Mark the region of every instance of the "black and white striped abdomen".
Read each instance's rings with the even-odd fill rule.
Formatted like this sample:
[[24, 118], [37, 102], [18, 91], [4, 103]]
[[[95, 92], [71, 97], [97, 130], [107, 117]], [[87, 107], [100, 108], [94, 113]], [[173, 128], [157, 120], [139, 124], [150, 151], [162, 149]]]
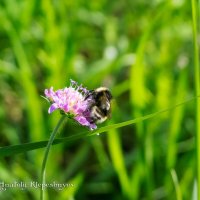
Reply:
[[100, 123], [104, 122], [107, 118], [108, 118], [106, 114], [101, 111], [103, 110], [100, 110], [97, 106], [93, 106], [91, 110], [90, 116], [92, 120], [92, 122], [97, 123], [97, 124]]

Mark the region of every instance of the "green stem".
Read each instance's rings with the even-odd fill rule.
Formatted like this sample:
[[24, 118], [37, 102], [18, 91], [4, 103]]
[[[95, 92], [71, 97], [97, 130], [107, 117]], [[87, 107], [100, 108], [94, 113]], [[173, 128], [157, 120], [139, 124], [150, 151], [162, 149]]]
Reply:
[[43, 186], [45, 183], [45, 175], [46, 165], [50, 149], [52, 144], [54, 140], [58, 130], [64, 120], [66, 116], [64, 114], [60, 119], [58, 123], [52, 133], [50, 137], [47, 145], [46, 148], [43, 161], [42, 165], [41, 176], [41, 183], [42, 185], [40, 191], [40, 200], [43, 200], [44, 198], [44, 190]]
[[[197, 96], [200, 95], [200, 76], [199, 55], [198, 36], [198, 23], [199, 25], [198, 18], [198, 4], [197, 0], [192, 0], [192, 12], [193, 28], [193, 32], [194, 50], [194, 64], [195, 82], [196, 94]], [[197, 180], [198, 190], [197, 188], [198, 194], [198, 200], [200, 200], [200, 99], [197, 98], [196, 103], [196, 141], [197, 159]]]

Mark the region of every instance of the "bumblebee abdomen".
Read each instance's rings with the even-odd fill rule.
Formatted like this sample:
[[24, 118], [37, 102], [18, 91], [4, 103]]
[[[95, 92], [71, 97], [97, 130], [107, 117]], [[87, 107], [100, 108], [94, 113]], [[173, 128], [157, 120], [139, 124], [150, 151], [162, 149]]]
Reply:
[[111, 110], [111, 106], [110, 102], [112, 98], [112, 96], [108, 88], [102, 87], [98, 88], [94, 90], [91, 90], [85, 98], [86, 99], [90, 98], [92, 100], [91, 103], [89, 110], [90, 110], [90, 117], [92, 122], [97, 124], [100, 123], [104, 122], [110, 115]]
[[100, 123], [104, 122], [107, 118], [107, 116], [101, 111], [103, 110], [100, 110], [97, 106], [93, 106], [95, 107], [92, 107], [90, 116], [92, 120], [92, 122], [96, 123]]

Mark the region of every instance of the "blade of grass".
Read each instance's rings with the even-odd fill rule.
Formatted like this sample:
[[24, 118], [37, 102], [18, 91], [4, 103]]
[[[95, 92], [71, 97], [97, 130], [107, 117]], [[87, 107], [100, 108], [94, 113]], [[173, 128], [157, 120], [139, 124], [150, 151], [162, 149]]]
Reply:
[[[161, 110], [157, 112], [140, 117], [138, 117], [138, 118], [115, 124], [102, 127], [96, 130], [91, 132], [91, 131], [84, 132], [76, 135], [66, 137], [54, 140], [53, 145], [65, 142], [68, 142], [91, 136], [102, 133], [107, 132], [108, 130], [120, 128], [126, 126], [144, 121], [145, 120], [152, 118], [158, 115], [166, 112], [176, 108], [192, 101], [199, 97], [194, 97], [175, 105], [169, 108]], [[9, 155], [13, 155], [18, 153], [22, 153], [28, 151], [45, 147], [47, 143], [47, 141], [41, 141], [37, 142], [15, 145], [3, 147], [0, 148], [0, 157], [8, 156]]]
[[139, 199], [139, 193], [138, 193], [140, 186], [141, 180], [143, 179], [144, 175], [144, 164], [142, 163], [143, 161], [142, 162], [140, 158], [139, 162], [136, 162], [136, 163], [131, 173], [132, 173], [131, 180], [131, 185], [135, 187], [132, 187], [132, 195], [133, 199]]
[[[189, 191], [188, 193], [184, 192], [182, 194], [183, 199], [191, 199], [191, 198], [193, 191], [192, 191], [195, 178], [196, 174], [194, 174], [195, 165], [196, 165], [195, 155], [193, 154], [194, 155], [190, 156], [189, 160], [187, 162], [187, 166], [185, 170], [184, 174], [181, 178], [180, 183], [181, 191]], [[197, 193], [194, 194], [197, 195]]]
[[[169, 132], [168, 143], [168, 149], [166, 159], [167, 166], [169, 170], [174, 167], [177, 157], [177, 139], [180, 133], [182, 118], [183, 118], [184, 106], [172, 111], [171, 118], [171, 123]], [[185, 95], [186, 91], [187, 75], [187, 71], [183, 71], [178, 82], [177, 86], [177, 90], [175, 100], [176, 102]]]
[[88, 157], [88, 155], [90, 151], [90, 145], [88, 143], [84, 143], [79, 149], [73, 157], [72, 161], [68, 164], [66, 170], [62, 173], [62, 177], [61, 178], [63, 182], [70, 179], [73, 175], [77, 173], [81, 165], [82, 167], [83, 165], [86, 161]]
[[99, 137], [94, 137], [91, 141], [91, 143], [95, 152], [96, 155], [99, 162], [99, 164], [102, 169], [107, 168], [108, 165], [110, 164], [108, 156], [106, 150], [105, 152], [105, 148], [104, 148], [102, 139]]
[[119, 135], [118, 135], [116, 130], [110, 130], [108, 133], [108, 144], [109, 150], [111, 157], [113, 165], [118, 176], [119, 180], [124, 196], [125, 196], [129, 199], [133, 199], [132, 196], [132, 190], [130, 182], [126, 169], [124, 160], [123, 153], [120, 141]]
[[[26, 109], [27, 107], [27, 113], [29, 125], [31, 139], [35, 139], [37, 140], [41, 139], [42, 135], [45, 131], [44, 132], [43, 118], [41, 110], [41, 105], [39, 101], [39, 96], [36, 89], [34, 81], [32, 79], [32, 70], [30, 67], [29, 60], [28, 60], [25, 48], [22, 43], [20, 38], [11, 21], [7, 20], [7, 25], [5, 28], [10, 40], [12, 45], [13, 51], [15, 55], [19, 69], [18, 73], [20, 78], [18, 79], [24, 92], [26, 98], [27, 104]], [[6, 15], [9, 20], [9, 18], [5, 11], [5, 17]]]
[[[196, 96], [200, 95], [200, 82], [199, 55], [198, 35], [198, 26], [199, 22], [198, 17], [198, 4], [196, 0], [193, 0], [191, 1], [192, 5], [192, 18], [193, 34], [194, 52], [194, 65], [195, 81]], [[197, 183], [198, 199], [200, 200], [200, 99], [196, 99], [196, 140], [197, 158]]]
[[67, 189], [62, 189], [64, 190], [58, 192], [60, 193], [59, 195], [59, 199], [62, 200], [71, 200], [75, 199], [74, 197], [77, 192], [81, 187], [82, 184], [84, 180], [84, 174], [82, 173], [78, 173], [80, 174], [77, 174], [74, 178], [70, 180], [70, 182], [72, 185], [67, 187]]
[[174, 185], [176, 193], [176, 199], [178, 200], [182, 200], [182, 196], [181, 191], [179, 184], [177, 175], [175, 170], [174, 169], [170, 170], [170, 171]]
[[[162, 7], [159, 11], [152, 19], [148, 24], [149, 25], [145, 28], [140, 40], [136, 53], [136, 62], [132, 65], [130, 73], [130, 94], [132, 106], [133, 113], [133, 117], [137, 117], [142, 115], [141, 114], [145, 112], [149, 96], [149, 92], [148, 87], [146, 87], [147, 80], [146, 79], [147, 68], [145, 66], [145, 53], [148, 41], [150, 39], [155, 26], [162, 17], [168, 10], [167, 5], [168, 7], [168, 1], [167, 3], [162, 5]], [[153, 173], [152, 166], [148, 165], [152, 163], [152, 158], [149, 153], [149, 152], [153, 152], [153, 146], [150, 144], [153, 144], [149, 135], [145, 135], [146, 132], [145, 127], [143, 123], [139, 123], [141, 124], [137, 124], [136, 129], [137, 137], [139, 144], [141, 147], [140, 154], [142, 158], [143, 154], [145, 159], [143, 169], [144, 167], [144, 170], [147, 165], [149, 169], [148, 172], [144, 177], [145, 187], [146, 187], [148, 199], [152, 199], [153, 178], [152, 180], [151, 178]], [[132, 175], [136, 177], [136, 173]], [[139, 183], [141, 180], [138, 179]], [[143, 178], [142, 175], [141, 178]]]

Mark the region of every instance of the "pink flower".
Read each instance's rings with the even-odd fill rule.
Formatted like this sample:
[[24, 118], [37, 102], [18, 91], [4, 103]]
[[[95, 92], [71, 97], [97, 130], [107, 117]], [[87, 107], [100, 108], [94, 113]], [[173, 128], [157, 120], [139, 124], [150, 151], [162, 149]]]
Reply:
[[45, 89], [44, 93], [51, 103], [51, 105], [49, 108], [48, 113], [52, 113], [54, 111], [58, 109], [64, 112], [68, 117], [72, 118], [77, 121], [81, 125], [89, 127], [92, 130], [97, 128], [96, 124], [92, 123], [90, 117], [90, 113], [89, 106], [90, 106], [92, 101], [94, 101], [90, 98], [86, 98], [85, 100], [86, 95], [90, 92], [85, 88], [81, 86], [83, 85], [78, 86], [78, 85], [75, 81], [71, 80], [70, 81], [71, 83], [69, 87], [65, 87], [64, 89], [60, 89], [56, 91], [54, 91], [52, 86], [50, 89]]

